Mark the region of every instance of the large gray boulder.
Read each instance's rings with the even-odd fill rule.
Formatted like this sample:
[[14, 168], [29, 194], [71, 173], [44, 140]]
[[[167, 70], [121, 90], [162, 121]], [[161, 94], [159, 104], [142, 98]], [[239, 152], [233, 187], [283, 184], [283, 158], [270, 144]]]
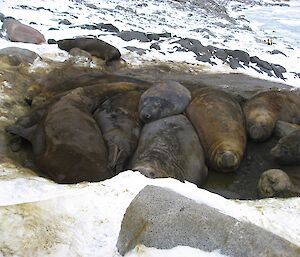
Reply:
[[6, 48], [0, 49], [0, 58], [7, 58], [9, 61], [11, 65], [16, 66], [22, 63], [26, 64], [30, 63], [31, 65], [37, 58], [40, 59], [42, 58], [36, 53], [30, 50], [16, 47], [8, 47]]
[[160, 249], [169, 249], [179, 245], [188, 246], [206, 251], [211, 251], [219, 249], [221, 253], [230, 256], [238, 257], [269, 256], [300, 256], [300, 248], [284, 239], [253, 224], [239, 221], [234, 218], [221, 213], [218, 210], [203, 204], [199, 204], [179, 194], [169, 190], [154, 186], [146, 186], [135, 198], [128, 207], [123, 220], [117, 244], [118, 251], [123, 255], [139, 244]]

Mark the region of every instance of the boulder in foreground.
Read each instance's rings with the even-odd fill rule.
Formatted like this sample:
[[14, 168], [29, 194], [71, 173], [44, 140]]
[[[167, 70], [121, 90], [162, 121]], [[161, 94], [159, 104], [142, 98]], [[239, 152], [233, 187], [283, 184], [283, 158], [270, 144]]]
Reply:
[[187, 198], [169, 190], [153, 186], [146, 186], [134, 199], [128, 207], [123, 220], [117, 244], [118, 251], [123, 255], [139, 244], [160, 249], [169, 249], [181, 245], [188, 246], [206, 251], [211, 251], [219, 249], [221, 253], [230, 256], [241, 256], [245, 257], [262, 256], [299, 256], [300, 252], [300, 248], [286, 240], [253, 224], [239, 221], [234, 218], [221, 213], [217, 210], [204, 204], [199, 204]]

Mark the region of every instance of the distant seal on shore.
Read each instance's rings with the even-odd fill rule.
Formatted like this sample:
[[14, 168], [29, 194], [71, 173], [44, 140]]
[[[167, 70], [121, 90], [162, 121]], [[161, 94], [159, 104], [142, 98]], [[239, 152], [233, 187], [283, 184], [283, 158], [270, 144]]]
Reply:
[[11, 41], [14, 42], [20, 42], [27, 43], [40, 44], [45, 42], [45, 38], [44, 37], [40, 32], [33, 28], [20, 22], [17, 20], [11, 17], [6, 17], [3, 22], [2, 29], [4, 31], [6, 31], [7, 38]]
[[300, 129], [298, 129], [281, 138], [276, 145], [276, 146], [271, 149], [271, 154], [275, 159], [278, 162], [285, 165], [299, 165], [300, 163]]
[[204, 154], [198, 137], [193, 127], [187, 118], [183, 115], [174, 115], [157, 120], [146, 124], [142, 130], [137, 148], [130, 162], [129, 167], [130, 169], [139, 171], [144, 175], [150, 178], [169, 177], [175, 178], [182, 181], [187, 180], [200, 186], [205, 180], [207, 176], [207, 168], [205, 164]]
[[169, 116], [176, 115], [182, 113], [191, 100], [191, 96], [190, 91], [179, 83], [175, 81], [165, 81], [156, 84], [151, 87], [142, 94], [139, 105], [139, 113], [140, 117], [144, 122], [148, 122], [152, 121]]
[[247, 130], [249, 135], [252, 140], [257, 141], [265, 141], [272, 135], [275, 124], [277, 120], [280, 120], [297, 124], [300, 124], [300, 96], [290, 91], [279, 90], [271, 90], [269, 91], [259, 92], [249, 99], [245, 104], [243, 108], [245, 116], [247, 126]]
[[141, 128], [141, 125], [138, 114], [138, 105], [142, 92], [138, 91], [129, 91], [111, 98], [106, 101], [95, 111], [93, 115], [102, 132], [103, 136], [108, 148], [108, 158], [109, 166], [117, 173], [123, 170], [126, 162], [133, 154], [137, 146]]
[[119, 50], [115, 47], [99, 39], [95, 38], [81, 37], [76, 38], [59, 40], [57, 42], [59, 48], [61, 49], [69, 52], [72, 48], [78, 48], [84, 50], [88, 52], [93, 56], [100, 58], [104, 60], [108, 63], [114, 60], [119, 60], [121, 56], [121, 54]]
[[209, 88], [203, 88], [193, 92], [193, 98], [186, 110], [187, 115], [197, 132], [205, 152], [208, 163], [214, 170], [225, 172], [233, 171], [238, 168], [243, 157], [246, 145], [246, 132], [244, 118], [240, 105], [227, 93], [221, 90]]

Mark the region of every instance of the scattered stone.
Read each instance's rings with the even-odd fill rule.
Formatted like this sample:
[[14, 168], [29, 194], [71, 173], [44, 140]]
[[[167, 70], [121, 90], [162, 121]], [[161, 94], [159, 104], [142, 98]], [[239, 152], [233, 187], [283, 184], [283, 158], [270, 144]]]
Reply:
[[31, 22], [28, 24], [33, 25], [37, 25], [37, 23], [35, 22]]
[[132, 46], [128, 46], [124, 48], [128, 50], [129, 50], [129, 51], [137, 53], [139, 55], [141, 55], [146, 54], [146, 50], [144, 49]]
[[230, 55], [235, 58], [239, 61], [243, 62], [246, 66], [248, 66], [250, 61], [250, 57], [248, 53], [244, 51], [240, 50], [233, 50], [225, 49], [225, 52], [229, 55]]
[[220, 59], [224, 62], [225, 62], [228, 57], [228, 54], [224, 51], [226, 50], [220, 49], [219, 49], [215, 52], [215, 56]]
[[259, 67], [264, 69], [265, 70], [270, 70], [268, 71], [272, 70], [272, 68], [271, 64], [267, 62], [262, 60], [258, 57], [256, 56], [252, 56], [251, 58], [250, 56], [250, 60], [252, 63], [256, 63]]
[[5, 19], [5, 15], [1, 13], [0, 14], [0, 20], [2, 23]]
[[62, 20], [61, 21], [60, 19], [59, 24], [67, 25], [71, 25], [71, 22], [69, 20], [65, 19]]
[[273, 54], [271, 55], [277, 54], [281, 54], [285, 56], [288, 56], [286, 54], [280, 51], [275, 49], [276, 50], [269, 51], [269, 53]]
[[2, 28], [5, 32], [6, 30], [6, 35], [9, 40], [13, 42], [20, 42], [27, 43], [40, 44], [45, 42], [45, 38], [44, 37], [40, 32], [33, 28], [20, 22], [13, 18], [6, 18], [3, 23]]
[[200, 204], [177, 193], [166, 189], [154, 186], [146, 186], [132, 201], [127, 209], [123, 219], [117, 243], [117, 247], [120, 254], [124, 255], [129, 251], [139, 244], [160, 249], [170, 249], [180, 245], [188, 246], [210, 252], [219, 249], [221, 254], [229, 256], [242, 256], [246, 257], [259, 256], [298, 256], [300, 250], [299, 247], [284, 239], [266, 230], [250, 223], [238, 220], [222, 213], [218, 210], [204, 204]]
[[211, 63], [211, 60], [210, 59], [212, 56], [208, 54], [203, 54], [205, 55], [198, 55], [196, 58], [196, 60], [203, 62], [206, 62]]
[[135, 39], [141, 42], [148, 42], [150, 41], [146, 34], [142, 32], [136, 31], [123, 31], [117, 34], [117, 35], [125, 41], [130, 41]]
[[49, 31], [56, 30], [60, 30], [58, 28], [54, 28], [52, 27], [48, 29]]
[[150, 41], [154, 40], [158, 41], [156, 40], [159, 40], [160, 36], [158, 34], [152, 33], [151, 34], [147, 34], [147, 36]]
[[0, 58], [4, 57], [8, 58], [9, 61], [11, 65], [16, 66], [20, 65], [22, 63], [26, 63], [26, 64], [30, 63], [32, 64], [37, 58], [41, 59], [41, 57], [36, 53], [30, 50], [16, 47], [9, 47], [1, 49], [0, 50]]
[[96, 5], [88, 3], [85, 3], [85, 6], [92, 9], [98, 9], [98, 7]]
[[245, 68], [238, 62], [240, 61], [236, 58], [232, 57], [229, 59], [229, 64], [232, 69], [243, 68]]
[[113, 25], [112, 24], [108, 24], [101, 23], [97, 24], [97, 27], [105, 31], [110, 32], [114, 32], [118, 33], [119, 31], [119, 29]]
[[57, 41], [53, 39], [48, 39], [47, 43], [50, 44], [57, 44]]
[[151, 43], [150, 49], [152, 49], [161, 50], [161, 49], [158, 43], [153, 43], [152, 45]]

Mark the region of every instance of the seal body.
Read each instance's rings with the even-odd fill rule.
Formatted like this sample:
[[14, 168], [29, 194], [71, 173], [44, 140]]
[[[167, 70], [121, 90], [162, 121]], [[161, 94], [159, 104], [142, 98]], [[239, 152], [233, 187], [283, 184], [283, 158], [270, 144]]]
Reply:
[[296, 94], [292, 92], [288, 91], [282, 91], [272, 90], [258, 93], [248, 100], [245, 104], [243, 109], [245, 116], [247, 126], [247, 130], [250, 138], [255, 141], [264, 141], [268, 139], [272, 134], [277, 120], [281, 120], [287, 122], [298, 124], [300, 124], [300, 97]]
[[139, 113], [140, 117], [144, 122], [148, 122], [152, 121], [169, 116], [176, 115], [182, 113], [191, 100], [191, 95], [188, 89], [183, 86], [179, 83], [174, 81], [165, 81], [154, 85], [144, 92], [141, 97], [139, 105]]
[[16, 42], [31, 43], [36, 44], [40, 44], [45, 42], [45, 38], [44, 37], [40, 32], [33, 28], [20, 22], [13, 18], [6, 18], [3, 23], [2, 28], [2, 29], [6, 31], [8, 39], [11, 41]]
[[137, 145], [141, 129], [141, 125], [138, 114], [138, 104], [142, 92], [136, 91], [130, 91], [128, 92], [114, 96], [106, 101], [97, 109], [93, 115], [103, 134], [103, 136], [108, 148], [108, 154], [109, 166], [117, 173], [123, 170], [125, 164], [129, 157], [131, 157], [135, 150]]
[[106, 63], [107, 63], [114, 60], [119, 60], [121, 56], [121, 54], [119, 50], [115, 47], [99, 39], [95, 38], [82, 37], [78, 37], [78, 38], [69, 39], [65, 39], [57, 41], [59, 49], [65, 50], [69, 52], [72, 48], [78, 48], [84, 50], [88, 52], [93, 56], [98, 57], [106, 61]]
[[206, 155], [207, 161], [211, 168], [218, 171], [225, 172], [233, 171], [237, 169], [243, 157], [246, 145], [246, 132], [244, 118], [242, 110], [239, 104], [228, 94], [220, 90], [208, 88], [203, 88], [193, 93], [193, 100], [187, 108], [186, 111], [188, 117], [194, 126], [197, 132]]
[[278, 142], [275, 147], [271, 149], [271, 154], [275, 159], [277, 161], [282, 164], [289, 165], [299, 165], [300, 163], [300, 129], [298, 129], [281, 138]]
[[130, 169], [139, 171], [144, 175], [151, 178], [166, 177], [172, 177], [182, 181], [187, 180], [198, 185], [203, 183], [207, 175], [207, 170], [205, 163], [203, 151], [198, 137], [193, 127], [187, 118], [183, 115], [176, 115], [157, 120], [149, 123], [143, 127], [137, 148], [131, 160], [129, 167]]

